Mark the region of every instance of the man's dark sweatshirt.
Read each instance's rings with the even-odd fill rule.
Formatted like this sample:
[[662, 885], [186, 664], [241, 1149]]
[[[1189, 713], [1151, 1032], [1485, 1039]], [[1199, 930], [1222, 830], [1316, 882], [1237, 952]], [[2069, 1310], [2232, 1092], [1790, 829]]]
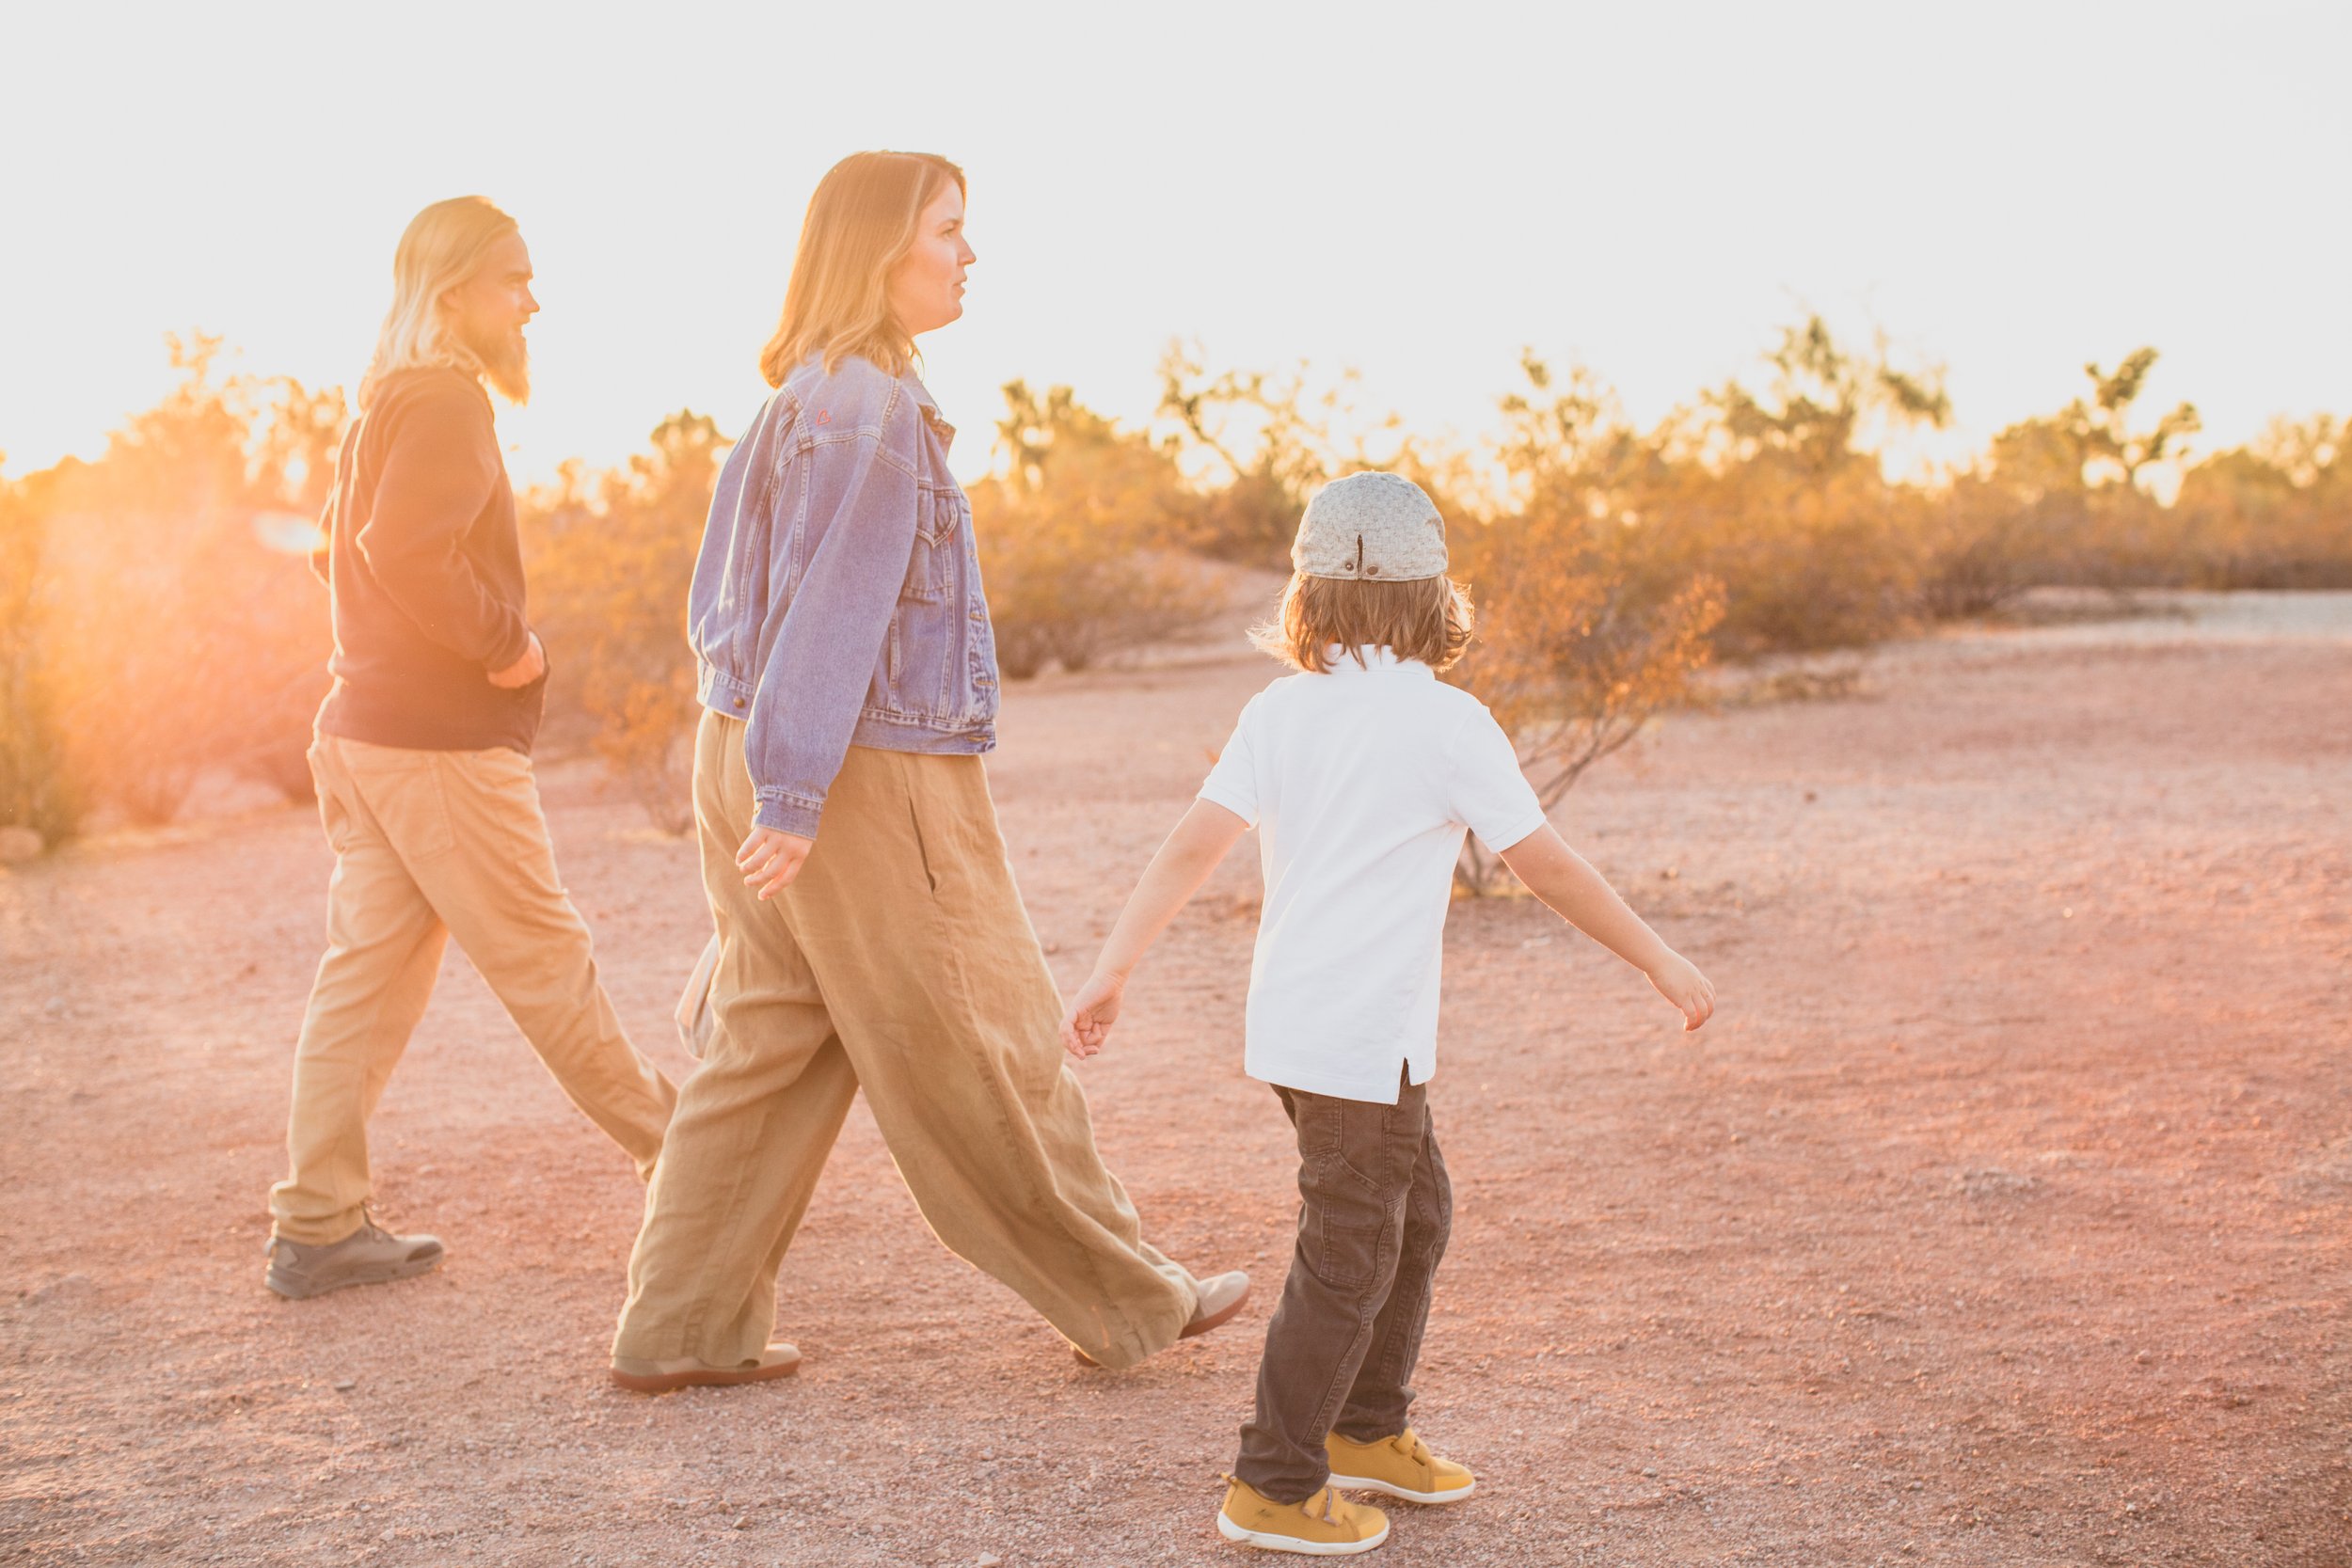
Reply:
[[320, 732], [383, 746], [438, 751], [506, 748], [528, 753], [541, 721], [545, 681], [503, 690], [485, 677], [523, 657], [530, 639], [514, 499], [498, 447], [489, 400], [475, 377], [452, 369], [398, 372], [377, 387], [343, 447], [328, 516], [326, 559], [335, 645], [328, 668], [335, 680], [316, 720]]

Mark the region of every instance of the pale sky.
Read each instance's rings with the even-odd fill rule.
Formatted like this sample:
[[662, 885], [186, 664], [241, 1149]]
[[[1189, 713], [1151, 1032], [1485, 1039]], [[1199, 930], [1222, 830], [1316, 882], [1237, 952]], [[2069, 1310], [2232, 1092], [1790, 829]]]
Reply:
[[2350, 6], [2337, 4], [1537, 5], [1292, 6], [832, 5], [10, 6], [0, 105], [0, 445], [11, 476], [103, 447], [105, 432], [168, 385], [162, 334], [200, 329], [228, 339], [242, 371], [353, 384], [389, 297], [390, 251], [408, 215], [431, 199], [478, 191], [518, 215], [539, 273], [532, 404], [501, 417], [517, 479], [544, 478], [567, 454], [617, 463], [665, 412], [688, 404], [739, 431], [764, 393], [755, 356], [774, 320], [806, 197], [839, 155], [873, 146], [941, 151], [967, 167], [975, 266], [963, 321], [925, 340], [928, 383], [962, 433], [954, 456], [967, 478], [986, 468], [1004, 380], [1071, 384], [1084, 402], [1133, 422], [1152, 415], [1156, 358], [1170, 337], [1199, 338], [1215, 364], [1360, 372], [1363, 402], [1438, 437], [1487, 435], [1522, 346], [1597, 371], [1642, 423], [1737, 373], [1807, 308], [1947, 366], [1964, 445], [2082, 390], [2081, 366], [2153, 343], [2164, 353], [2148, 399], [2200, 404], [2206, 450], [2249, 439], [2273, 414], [2352, 413]]

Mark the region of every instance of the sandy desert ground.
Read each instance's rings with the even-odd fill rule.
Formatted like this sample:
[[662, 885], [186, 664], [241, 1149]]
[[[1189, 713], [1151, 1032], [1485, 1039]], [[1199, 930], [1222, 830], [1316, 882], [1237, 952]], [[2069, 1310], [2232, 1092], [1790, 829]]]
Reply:
[[[1437, 1105], [1459, 1210], [1422, 1370], [1419, 1430], [1481, 1473], [1481, 1495], [1445, 1512], [1400, 1506], [1383, 1564], [2331, 1565], [2352, 1559], [2352, 595], [2188, 600], [2171, 616], [1972, 633], [1880, 650], [1850, 696], [1677, 715], [1569, 796], [1560, 825], [1721, 988], [1717, 1022], [1689, 1039], [1639, 979], [1522, 897], [1455, 905]], [[1210, 1527], [1290, 1243], [1293, 1164], [1273, 1096], [1238, 1070], [1255, 858], [1238, 853], [1138, 980], [1124, 1031], [1085, 1072], [1103, 1145], [1163, 1247], [1200, 1268], [1249, 1267], [1261, 1288], [1240, 1321], [1120, 1376], [1084, 1370], [1020, 1302], [930, 1239], [862, 1109], [853, 1115], [785, 1275], [783, 1326], [809, 1359], [783, 1384], [645, 1399], [611, 1388], [602, 1368], [641, 1194], [625, 1160], [565, 1103], [459, 956], [374, 1124], [383, 1216], [444, 1237], [450, 1262], [424, 1279], [290, 1304], [262, 1291], [264, 1187], [279, 1173], [288, 1053], [320, 939], [327, 849], [305, 813], [235, 801], [182, 828], [105, 834], [0, 877], [0, 1009], [8, 1085], [0, 1164], [0, 1560], [49, 1564], [1194, 1564], [1253, 1560]], [[1047, 679], [1013, 690], [991, 776], [1035, 924], [1070, 985], [1266, 663], [1211, 652], [1178, 664]], [[584, 764], [556, 764], [544, 781], [559, 853], [626, 1020], [674, 1073], [686, 1071], [666, 1014], [706, 927], [690, 847], [660, 837]]]

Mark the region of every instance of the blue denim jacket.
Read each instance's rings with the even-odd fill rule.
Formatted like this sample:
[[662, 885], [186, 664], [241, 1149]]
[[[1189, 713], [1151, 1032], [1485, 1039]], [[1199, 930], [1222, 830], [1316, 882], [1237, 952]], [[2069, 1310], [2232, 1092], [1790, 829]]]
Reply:
[[830, 375], [814, 356], [789, 373], [734, 447], [719, 477], [691, 589], [689, 636], [699, 663], [698, 695], [707, 709], [748, 721], [747, 755], [760, 825], [813, 838], [829, 788], [850, 744], [914, 752], [981, 753], [993, 748], [998, 698], [996, 660], [966, 498], [946, 465], [953, 432], [913, 375], [894, 377], [862, 356], [844, 358]]

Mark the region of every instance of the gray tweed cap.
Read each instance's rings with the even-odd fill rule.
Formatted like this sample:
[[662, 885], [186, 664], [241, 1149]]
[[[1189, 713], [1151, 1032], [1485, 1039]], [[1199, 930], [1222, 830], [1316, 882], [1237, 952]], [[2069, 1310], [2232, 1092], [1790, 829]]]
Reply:
[[1362, 471], [1326, 483], [1310, 499], [1293, 546], [1292, 558], [1295, 570], [1311, 577], [1388, 581], [1425, 579], [1444, 575], [1448, 562], [1443, 521], [1429, 496], [1414, 482], [1386, 471]]

